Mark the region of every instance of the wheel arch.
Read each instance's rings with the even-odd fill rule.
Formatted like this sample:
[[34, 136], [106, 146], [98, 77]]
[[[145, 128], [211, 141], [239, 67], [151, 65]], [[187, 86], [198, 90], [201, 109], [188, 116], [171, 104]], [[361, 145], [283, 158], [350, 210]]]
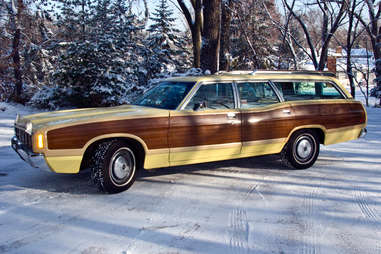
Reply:
[[135, 154], [138, 168], [143, 168], [145, 157], [148, 151], [148, 148], [145, 142], [139, 137], [131, 134], [119, 133], [103, 135], [94, 138], [87, 142], [83, 149], [84, 150], [83, 157], [81, 164], [80, 170], [87, 168], [89, 164], [89, 160], [93, 152], [97, 145], [108, 140], [121, 140], [127, 143]]
[[315, 132], [318, 138], [318, 140], [320, 144], [324, 144], [327, 131], [325, 127], [321, 125], [306, 125], [302, 126], [299, 126], [293, 129], [289, 134], [285, 141], [284, 146], [288, 143], [293, 134], [301, 130], [311, 130]]

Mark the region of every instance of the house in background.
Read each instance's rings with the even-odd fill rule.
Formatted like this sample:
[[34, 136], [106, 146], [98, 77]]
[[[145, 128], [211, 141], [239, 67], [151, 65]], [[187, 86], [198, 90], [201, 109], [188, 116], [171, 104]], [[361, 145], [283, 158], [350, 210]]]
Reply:
[[[369, 71], [371, 86], [373, 85], [373, 80], [375, 79], [375, 75], [373, 71], [375, 67], [374, 63], [375, 63], [373, 52], [368, 50], [364, 48], [356, 48], [351, 50], [351, 59], [354, 66], [353, 71], [355, 78], [360, 83], [363, 79], [363, 73], [368, 73]], [[345, 85], [349, 85], [349, 82], [346, 71], [347, 69], [347, 51], [338, 46], [335, 50], [330, 50], [329, 52], [328, 69], [333, 72], [335, 72], [338, 79]]]
[[[373, 71], [375, 67], [375, 61], [373, 56], [373, 52], [368, 50], [364, 48], [356, 48], [351, 50], [351, 55], [352, 63], [355, 67], [353, 70], [353, 72], [357, 81], [360, 82], [363, 80], [363, 73], [367, 73], [369, 70], [370, 77], [369, 79], [371, 88], [374, 85], [373, 80], [375, 79], [375, 75]], [[347, 67], [346, 60], [347, 62], [347, 51], [338, 46], [336, 49], [329, 49], [328, 54], [327, 66], [324, 71], [329, 71], [335, 73], [338, 79], [345, 85], [349, 86], [349, 82], [346, 71]], [[301, 64], [300, 68], [304, 70], [315, 70], [313, 63], [311, 61], [307, 61]]]

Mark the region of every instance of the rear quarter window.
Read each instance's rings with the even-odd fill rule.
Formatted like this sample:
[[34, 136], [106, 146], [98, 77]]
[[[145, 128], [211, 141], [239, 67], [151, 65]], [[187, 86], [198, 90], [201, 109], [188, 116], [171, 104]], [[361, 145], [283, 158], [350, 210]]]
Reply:
[[329, 99], [344, 99], [344, 97], [335, 85], [330, 82], [312, 81], [296, 81], [292, 82], [288, 81], [278, 81], [274, 83], [286, 101], [306, 100]]

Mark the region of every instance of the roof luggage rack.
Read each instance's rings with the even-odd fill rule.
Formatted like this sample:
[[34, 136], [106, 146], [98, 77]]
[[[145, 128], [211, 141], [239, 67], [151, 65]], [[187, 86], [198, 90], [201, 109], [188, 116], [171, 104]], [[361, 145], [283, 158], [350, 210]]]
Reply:
[[329, 77], [336, 77], [336, 76], [333, 72], [319, 71], [299, 70], [300, 71], [288, 70], [263, 70], [245, 71], [241, 71], [237, 70], [239, 71], [229, 71], [231, 72], [224, 71], [220, 71], [215, 74], [218, 75], [246, 75], [267, 74], [274, 74], [293, 75], [297, 74], [302, 75], [317, 75]]
[[219, 71], [214, 74], [218, 75], [249, 75], [253, 73], [253, 71], [245, 70], [237, 70], [233, 71]]
[[291, 70], [255, 70], [251, 73], [252, 75], [259, 74], [272, 74], [270, 73], [276, 74], [293, 75], [291, 74], [308, 75], [317, 75], [331, 77], [336, 77], [336, 75], [335, 74], [331, 72], [321, 71], [317, 71], [301, 70], [297, 71]]

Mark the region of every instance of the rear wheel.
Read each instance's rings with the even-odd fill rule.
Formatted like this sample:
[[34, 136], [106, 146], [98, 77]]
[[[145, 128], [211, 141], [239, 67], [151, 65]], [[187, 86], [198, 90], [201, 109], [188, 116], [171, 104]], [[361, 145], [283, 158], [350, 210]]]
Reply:
[[320, 146], [315, 132], [310, 130], [301, 130], [294, 133], [291, 137], [287, 144], [284, 148], [281, 154], [282, 160], [287, 166], [292, 167], [298, 169], [305, 169], [310, 167], [314, 164], [318, 157], [320, 149]]
[[114, 140], [100, 143], [93, 154], [91, 161], [92, 165], [91, 170], [91, 176], [93, 181], [100, 190], [110, 193], [117, 193], [128, 189], [133, 183], [135, 181], [137, 168], [136, 159], [134, 152], [127, 144], [121, 141]]

